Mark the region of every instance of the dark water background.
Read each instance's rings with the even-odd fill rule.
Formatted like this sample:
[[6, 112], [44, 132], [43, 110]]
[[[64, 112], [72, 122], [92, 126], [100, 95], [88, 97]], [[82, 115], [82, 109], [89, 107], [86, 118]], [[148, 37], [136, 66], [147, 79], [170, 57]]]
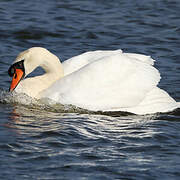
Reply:
[[160, 86], [168, 92], [176, 100], [180, 102], [180, 0], [174, 0], [88, 0], [58, 0], [45, 1], [39, 0], [26, 1], [22, 0], [0, 0], [0, 85], [1, 89], [0, 118], [0, 179], [16, 180], [33, 179], [118, 179], [140, 179], [144, 180], [165, 179], [180, 179], [180, 112], [178, 111], [172, 113], [144, 116], [129, 115], [125, 116], [120, 115], [116, 117], [75, 112], [66, 113], [52, 110], [44, 110], [38, 108], [3, 102], [3, 92], [8, 90], [10, 79], [7, 74], [7, 69], [18, 53], [33, 46], [41, 46], [47, 48], [58, 56], [62, 61], [86, 51], [102, 49], [122, 49], [127, 52], [143, 53], [151, 56], [157, 60], [156, 67], [160, 70], [162, 77]]

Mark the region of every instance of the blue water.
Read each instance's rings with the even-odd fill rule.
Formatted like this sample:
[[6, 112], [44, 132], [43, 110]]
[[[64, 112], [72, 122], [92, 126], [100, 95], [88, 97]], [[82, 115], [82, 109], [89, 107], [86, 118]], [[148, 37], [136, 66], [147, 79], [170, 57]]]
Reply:
[[81, 0], [72, 1], [68, 0], [34, 1], [12, 0], [0, 0], [0, 7], [0, 131], [0, 179], [16, 180], [33, 179], [102, 179], [152, 180], [157, 179], [172, 180], [180, 178], [180, 110], [171, 113], [142, 116], [118, 114], [113, 115], [105, 114], [92, 114], [87, 112], [72, 110], [66, 112], [55, 108], [28, 106], [9, 100], [4, 101], [4, 96], [8, 94], [10, 79], [7, 74], [7, 70], [18, 53], [33, 46], [41, 46], [48, 49], [59, 57], [63, 61], [75, 55], [88, 51], [101, 49], [107, 50], [120, 48], [127, 52], [143, 53], [151, 56], [157, 60], [156, 65], [162, 76], [160, 87], [166, 90], [176, 101], [180, 101], [180, 10], [180, 0], [134, 0], [93, 0], [89, 1]]

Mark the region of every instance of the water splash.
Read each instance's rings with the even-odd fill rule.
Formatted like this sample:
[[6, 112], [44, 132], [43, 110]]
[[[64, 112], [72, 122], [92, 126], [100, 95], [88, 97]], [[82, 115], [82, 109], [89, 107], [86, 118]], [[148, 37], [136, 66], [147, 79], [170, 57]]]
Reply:
[[32, 105], [37, 103], [37, 100], [30, 97], [25, 94], [18, 94], [15, 92], [12, 93], [5, 90], [0, 89], [0, 103], [7, 104], [19, 104], [28, 105]]
[[63, 113], [72, 113], [89, 114], [108, 115], [116, 117], [117, 116], [126, 116], [131, 114], [132, 113], [122, 112], [107, 112], [97, 111], [95, 112], [80, 108], [73, 105], [65, 105], [58, 103], [55, 102], [47, 98], [40, 99], [36, 99], [29, 96], [25, 94], [19, 94], [15, 92], [12, 93], [5, 90], [0, 89], [0, 103], [4, 104], [8, 104], [21, 106], [25, 106], [28, 108], [33, 109], [46, 110], [44, 111]]
[[21, 94], [14, 92], [12, 93], [5, 90], [0, 89], [0, 103], [4, 104], [8, 104], [21, 106], [25, 106], [31, 109], [36, 109], [48, 111], [54, 112], [58, 112], [67, 113], [65, 112], [72, 113], [91, 113], [87, 110], [85, 110], [72, 105], [65, 105], [58, 103], [55, 102], [47, 98], [39, 99], [41, 100], [33, 98], [25, 94], [21, 93]]
[[[0, 103], [4, 104], [8, 104], [21, 106], [25, 106], [30, 109], [42, 110], [44, 111], [62, 113], [73, 113], [88, 114], [105, 115], [114, 117], [125, 116], [133, 115], [132, 113], [119, 111], [111, 111], [107, 112], [97, 111], [91, 111], [77, 107], [73, 105], [64, 105], [60, 103], [55, 102], [50, 99], [46, 98], [40, 99], [36, 99], [29, 96], [25, 94], [19, 94], [15, 92], [12, 93], [5, 90], [0, 89]], [[175, 115], [179, 115], [180, 111], [180, 109], [178, 109], [174, 110], [176, 111], [170, 112], [168, 114]], [[156, 113], [155, 116], [161, 115], [164, 113]], [[167, 116], [167, 113], [165, 113], [166, 114]]]

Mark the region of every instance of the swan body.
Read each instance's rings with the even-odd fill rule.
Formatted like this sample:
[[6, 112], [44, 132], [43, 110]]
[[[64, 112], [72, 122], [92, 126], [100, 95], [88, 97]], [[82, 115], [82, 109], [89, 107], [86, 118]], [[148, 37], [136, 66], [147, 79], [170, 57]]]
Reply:
[[47, 72], [43, 75], [30, 78], [26, 78], [21, 80], [14, 89], [17, 93], [24, 93], [34, 98], [40, 99], [43, 98], [48, 98], [58, 103], [65, 104], [70, 104], [93, 111], [125, 111], [137, 114], [146, 114], [171, 111], [180, 107], [180, 105], [163, 90], [157, 87], [160, 80], [160, 75], [158, 70], [153, 67], [154, 61], [151, 57], [139, 54], [129, 53], [123, 53], [122, 50], [108, 51], [93, 51], [84, 53], [67, 60], [61, 64], [57, 56], [56, 56], [44, 48], [36, 47], [27, 50], [19, 54], [14, 63], [21, 62], [23, 59], [24, 67], [24, 78], [37, 67], [40, 66]]

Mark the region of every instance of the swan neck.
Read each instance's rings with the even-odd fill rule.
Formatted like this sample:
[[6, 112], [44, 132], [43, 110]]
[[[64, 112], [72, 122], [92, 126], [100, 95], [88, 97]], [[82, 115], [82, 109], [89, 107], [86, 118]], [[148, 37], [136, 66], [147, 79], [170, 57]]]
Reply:
[[55, 74], [60, 77], [62, 77], [64, 73], [63, 72], [62, 64], [61, 63], [58, 57], [55, 55], [49, 52], [49, 53], [46, 54], [44, 58], [43, 56], [43, 60], [41, 60], [42, 63], [40, 65], [44, 70], [46, 73], [51, 74]]

